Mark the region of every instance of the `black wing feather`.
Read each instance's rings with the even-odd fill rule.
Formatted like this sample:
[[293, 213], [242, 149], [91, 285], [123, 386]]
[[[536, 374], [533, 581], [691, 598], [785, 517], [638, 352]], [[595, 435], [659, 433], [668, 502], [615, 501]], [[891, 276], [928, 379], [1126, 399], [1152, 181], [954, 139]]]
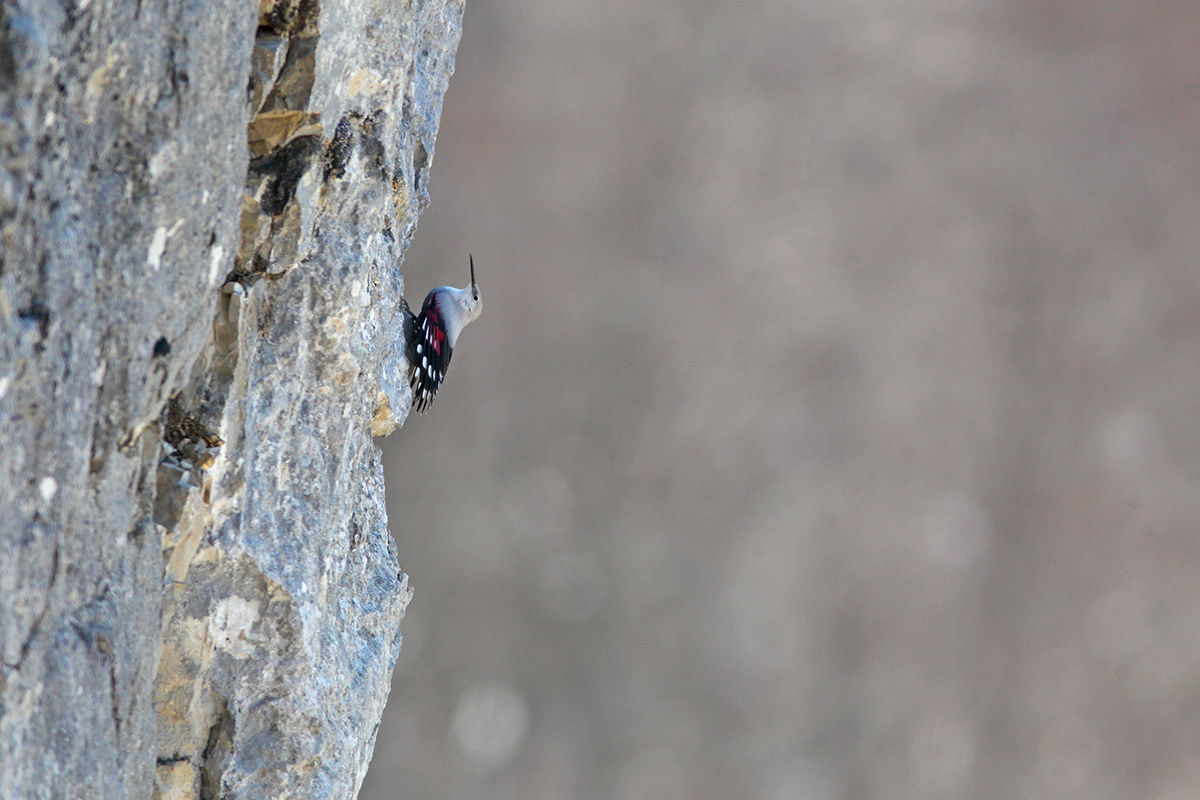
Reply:
[[415, 321], [412, 340], [414, 344], [410, 361], [412, 368], [410, 379], [413, 395], [413, 407], [419, 413], [424, 413], [430, 406], [445, 376], [452, 354], [452, 348], [449, 343], [435, 294], [431, 293], [426, 299], [419, 315]]

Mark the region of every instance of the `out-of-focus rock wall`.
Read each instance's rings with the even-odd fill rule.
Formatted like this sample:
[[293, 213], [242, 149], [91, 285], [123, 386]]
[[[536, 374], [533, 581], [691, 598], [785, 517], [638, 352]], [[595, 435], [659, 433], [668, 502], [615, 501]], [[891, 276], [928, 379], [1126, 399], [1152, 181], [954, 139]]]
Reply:
[[461, 28], [462, 2], [437, 0], [398, 8], [387, 2], [110, 2], [5, 4], [0, 22], [0, 605], [0, 797], [353, 797], [365, 771], [400, 642], [398, 625], [410, 595], [388, 532], [378, 451], [371, 439], [402, 424], [410, 404], [396, 308], [404, 285], [398, 264], [427, 200], [426, 183], [441, 107]]

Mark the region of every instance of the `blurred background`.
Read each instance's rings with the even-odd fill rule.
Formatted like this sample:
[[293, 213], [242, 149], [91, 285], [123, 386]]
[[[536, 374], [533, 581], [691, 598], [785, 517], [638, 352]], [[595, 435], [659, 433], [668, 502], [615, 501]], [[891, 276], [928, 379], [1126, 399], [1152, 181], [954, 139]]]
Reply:
[[436, 406], [385, 441], [390, 525], [415, 593], [364, 799], [836, 800], [925, 798], [1182, 800], [1200, 797], [1200, 11], [1194, 0], [842, 0], [838, 2], [470, 0], [430, 177], [432, 199], [403, 268], [412, 302], [439, 283], [465, 285], [473, 252], [486, 309], [463, 336]]

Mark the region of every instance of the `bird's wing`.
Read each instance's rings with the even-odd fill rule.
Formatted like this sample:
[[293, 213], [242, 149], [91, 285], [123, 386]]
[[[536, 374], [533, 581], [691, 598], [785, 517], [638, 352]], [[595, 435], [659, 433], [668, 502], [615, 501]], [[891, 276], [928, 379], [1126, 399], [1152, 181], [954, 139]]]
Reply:
[[414, 409], [423, 414], [432, 403], [435, 395], [445, 376], [452, 353], [452, 348], [447, 337], [435, 296], [431, 295], [426, 300], [416, 321], [413, 339], [415, 343], [411, 381]]

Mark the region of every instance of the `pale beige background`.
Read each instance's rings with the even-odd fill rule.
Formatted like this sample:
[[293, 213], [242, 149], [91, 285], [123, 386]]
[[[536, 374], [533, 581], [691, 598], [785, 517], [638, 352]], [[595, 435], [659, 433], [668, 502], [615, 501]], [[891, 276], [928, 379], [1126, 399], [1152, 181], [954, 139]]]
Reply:
[[937, 798], [1175, 800], [1200, 796], [1200, 6], [1190, 0], [934, 0], [834, 2], [471, 0], [429, 182], [433, 198], [403, 269], [415, 302], [435, 283], [465, 283], [467, 252], [474, 252], [486, 310], [464, 334], [436, 407], [385, 441], [391, 528], [416, 592], [364, 799], [804, 800]]

